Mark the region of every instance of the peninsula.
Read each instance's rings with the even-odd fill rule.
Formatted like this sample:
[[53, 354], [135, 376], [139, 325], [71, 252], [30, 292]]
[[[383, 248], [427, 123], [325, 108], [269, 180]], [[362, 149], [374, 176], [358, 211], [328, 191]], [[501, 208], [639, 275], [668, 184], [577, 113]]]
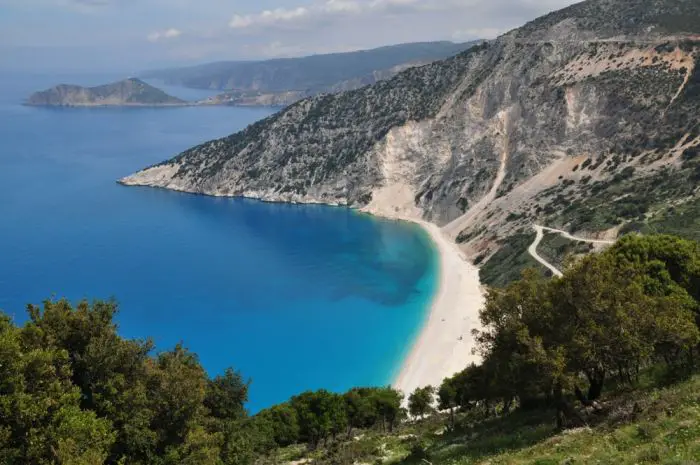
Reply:
[[224, 61], [188, 67], [150, 71], [143, 74], [143, 78], [161, 80], [167, 84], [199, 89], [218, 90], [221, 94], [199, 103], [205, 105], [262, 106], [287, 106], [305, 98], [323, 94], [332, 94], [357, 89], [389, 79], [408, 69], [422, 66], [451, 57], [481, 42], [477, 41], [458, 43], [444, 41], [400, 44], [365, 50], [341, 53], [321, 54], [295, 58], [282, 58], [259, 61]]
[[589, 0], [550, 14], [450, 58], [406, 70], [389, 79], [348, 92], [318, 95], [298, 102], [236, 134], [199, 145], [175, 157], [122, 179], [121, 183], [218, 196], [239, 196], [263, 200], [344, 205], [382, 216], [415, 221], [427, 226], [441, 255], [440, 287], [426, 322], [394, 384], [404, 391], [434, 383], [474, 360], [472, 329], [480, 329], [479, 310], [484, 300], [479, 284], [496, 285], [517, 279], [524, 268], [540, 265], [527, 251], [536, 238], [535, 224], [593, 240], [612, 241], [622, 232], [652, 230], [696, 237], [697, 225], [700, 136], [696, 117], [700, 108], [700, 9], [697, 2], [659, 1], [652, 10], [646, 0]]
[[93, 87], [86, 87], [62, 84], [46, 90], [32, 94], [27, 101], [26, 105], [37, 106], [58, 106], [81, 107], [112, 106], [182, 106], [189, 105], [189, 103], [176, 97], [171, 96], [139, 79], [131, 78], [119, 82]]

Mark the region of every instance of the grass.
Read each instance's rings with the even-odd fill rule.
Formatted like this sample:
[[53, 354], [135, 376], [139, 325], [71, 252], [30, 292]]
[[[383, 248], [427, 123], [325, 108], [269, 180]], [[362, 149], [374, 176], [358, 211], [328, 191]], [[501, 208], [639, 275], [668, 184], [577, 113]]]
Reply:
[[[540, 465], [557, 464], [613, 464], [617, 465], [650, 464], [700, 464], [700, 379], [696, 377], [689, 382], [673, 387], [648, 393], [649, 407], [632, 423], [616, 427], [610, 427], [604, 424], [598, 427], [570, 431], [550, 438], [536, 445], [520, 450], [498, 454], [487, 461], [491, 464], [536, 464]], [[488, 463], [483, 461], [458, 460], [454, 464]]]
[[[700, 181], [700, 162], [694, 152], [686, 157], [681, 167], [673, 169], [666, 167], [637, 178], [629, 174], [601, 181], [571, 186], [560, 185], [542, 193], [538, 200], [548, 202], [548, 207], [543, 210], [544, 218], [539, 220], [544, 224], [561, 228], [573, 233], [580, 231], [603, 231], [623, 224], [622, 234], [634, 231], [645, 234], [656, 233], [668, 233], [695, 240], [700, 240], [700, 191], [697, 186]], [[542, 255], [555, 260], [562, 254], [554, 250], [548, 254], [546, 237], [540, 249]], [[552, 249], [560, 249], [564, 244], [552, 243]]]
[[571, 465], [605, 464], [620, 465], [646, 464], [683, 465], [700, 464], [700, 374], [677, 384], [662, 386], [658, 380], [664, 377], [650, 372], [633, 388], [625, 384], [609, 385], [609, 391], [602, 400], [603, 414], [588, 413], [586, 417], [589, 426], [560, 432], [554, 428], [554, 412], [547, 410], [517, 410], [508, 415], [485, 419], [481, 410], [459, 414], [455, 432], [445, 432], [446, 415], [437, 415], [424, 421], [407, 423], [390, 436], [376, 431], [358, 432], [353, 440], [340, 441], [310, 453], [299, 446], [284, 449], [260, 464], [278, 464], [305, 458], [310, 465], [346, 465], [357, 464], [380, 465], [425, 465], [425, 460], [434, 465]]
[[635, 222], [625, 227], [623, 231], [626, 232], [636, 231], [645, 234], [652, 234], [659, 233], [672, 234], [697, 241], [700, 241], [700, 198], [696, 198], [688, 202], [677, 206], [672, 206], [667, 208], [646, 222], [642, 223]]
[[481, 267], [480, 272], [481, 282], [489, 286], [496, 287], [502, 287], [520, 278], [523, 270], [530, 268], [540, 269], [544, 273], [546, 272], [545, 268], [536, 261], [528, 252], [528, 248], [535, 239], [536, 233], [523, 233], [508, 237], [504, 242], [499, 251], [495, 254]]
[[[681, 465], [700, 464], [700, 375], [670, 387], [639, 386], [636, 390], [622, 389], [607, 399], [608, 413], [605, 418], [594, 418], [589, 423], [595, 426], [556, 433], [553, 427], [551, 412], [519, 412], [475, 426], [465, 433], [439, 438], [427, 449], [428, 460], [435, 465], [500, 464], [516, 465], [605, 464], [623, 465], [642, 464], [666, 464]], [[406, 464], [411, 460], [397, 463]]]
[[563, 270], [568, 259], [573, 256], [590, 253], [593, 248], [592, 244], [575, 241], [570, 240], [557, 233], [545, 233], [543, 239], [538, 247], [538, 253], [546, 260], [557, 268]]

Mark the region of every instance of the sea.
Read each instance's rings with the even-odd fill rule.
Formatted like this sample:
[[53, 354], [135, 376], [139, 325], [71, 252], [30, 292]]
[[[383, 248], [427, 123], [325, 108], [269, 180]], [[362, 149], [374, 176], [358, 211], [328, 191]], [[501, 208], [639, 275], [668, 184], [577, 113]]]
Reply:
[[[119, 186], [115, 180], [175, 155], [196, 144], [234, 132], [277, 111], [269, 108], [206, 107], [160, 108], [40, 108], [21, 105], [30, 93], [61, 83], [96, 85], [126, 77], [114, 75], [53, 75], [0, 73], [0, 308], [21, 325], [27, 320], [25, 305], [51, 299], [116, 299], [121, 307], [117, 317], [120, 335], [130, 338], [153, 338], [158, 353], [180, 343], [195, 353], [211, 377], [232, 366], [251, 381], [249, 409], [253, 413], [306, 390], [325, 388], [338, 393], [355, 386], [384, 386], [392, 382], [425, 321], [437, 286], [438, 256], [429, 236], [416, 225], [372, 217], [346, 208], [265, 203], [243, 199], [212, 198], [162, 190]], [[185, 99], [202, 99], [213, 92], [161, 86], [167, 92]]]

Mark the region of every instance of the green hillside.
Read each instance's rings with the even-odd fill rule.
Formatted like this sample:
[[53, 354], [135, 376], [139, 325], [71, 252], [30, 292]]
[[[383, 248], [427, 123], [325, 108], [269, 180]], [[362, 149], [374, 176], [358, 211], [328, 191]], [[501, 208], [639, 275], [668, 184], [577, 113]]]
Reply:
[[481, 317], [484, 330], [474, 335], [484, 363], [472, 365], [437, 386], [418, 389], [407, 397], [390, 387], [356, 388], [342, 394], [323, 390], [302, 393], [250, 417], [245, 408], [251, 383], [233, 369], [211, 379], [194, 354], [180, 346], [155, 354], [152, 342], [120, 338], [114, 319], [118, 307], [112, 302], [79, 303], [75, 308], [65, 301], [46, 301], [42, 307], [28, 306], [29, 321], [20, 327], [0, 312], [0, 464], [120, 465], [260, 465], [292, 462], [322, 465], [380, 464], [565, 463], [683, 463], [700, 458], [700, 378], [696, 374], [700, 366], [700, 244], [668, 236], [627, 236], [606, 251], [586, 257], [568, 267], [563, 278], [549, 279], [531, 271], [504, 289], [490, 289]]

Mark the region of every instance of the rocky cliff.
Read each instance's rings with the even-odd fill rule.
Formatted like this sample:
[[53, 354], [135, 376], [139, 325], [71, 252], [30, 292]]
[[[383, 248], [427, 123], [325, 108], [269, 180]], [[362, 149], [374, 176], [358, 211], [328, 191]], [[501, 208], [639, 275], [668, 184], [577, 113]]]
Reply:
[[220, 196], [244, 196], [276, 201], [318, 202], [366, 208], [374, 213], [424, 218], [442, 225], [477, 262], [486, 262], [513, 237], [528, 231], [535, 221], [572, 230], [614, 234], [621, 228], [655, 224], [698, 210], [700, 120], [700, 3], [696, 0], [590, 0], [540, 18], [489, 43], [443, 61], [408, 70], [387, 81], [354, 91], [304, 100], [236, 134], [195, 147], [166, 162], [121, 180], [125, 184], [145, 185]]
[[161, 106], [184, 105], [188, 103], [172, 96], [138, 79], [132, 78], [110, 84], [94, 87], [85, 87], [73, 85], [59, 85], [48, 90], [36, 93], [30, 96], [26, 103], [30, 105], [43, 106]]

